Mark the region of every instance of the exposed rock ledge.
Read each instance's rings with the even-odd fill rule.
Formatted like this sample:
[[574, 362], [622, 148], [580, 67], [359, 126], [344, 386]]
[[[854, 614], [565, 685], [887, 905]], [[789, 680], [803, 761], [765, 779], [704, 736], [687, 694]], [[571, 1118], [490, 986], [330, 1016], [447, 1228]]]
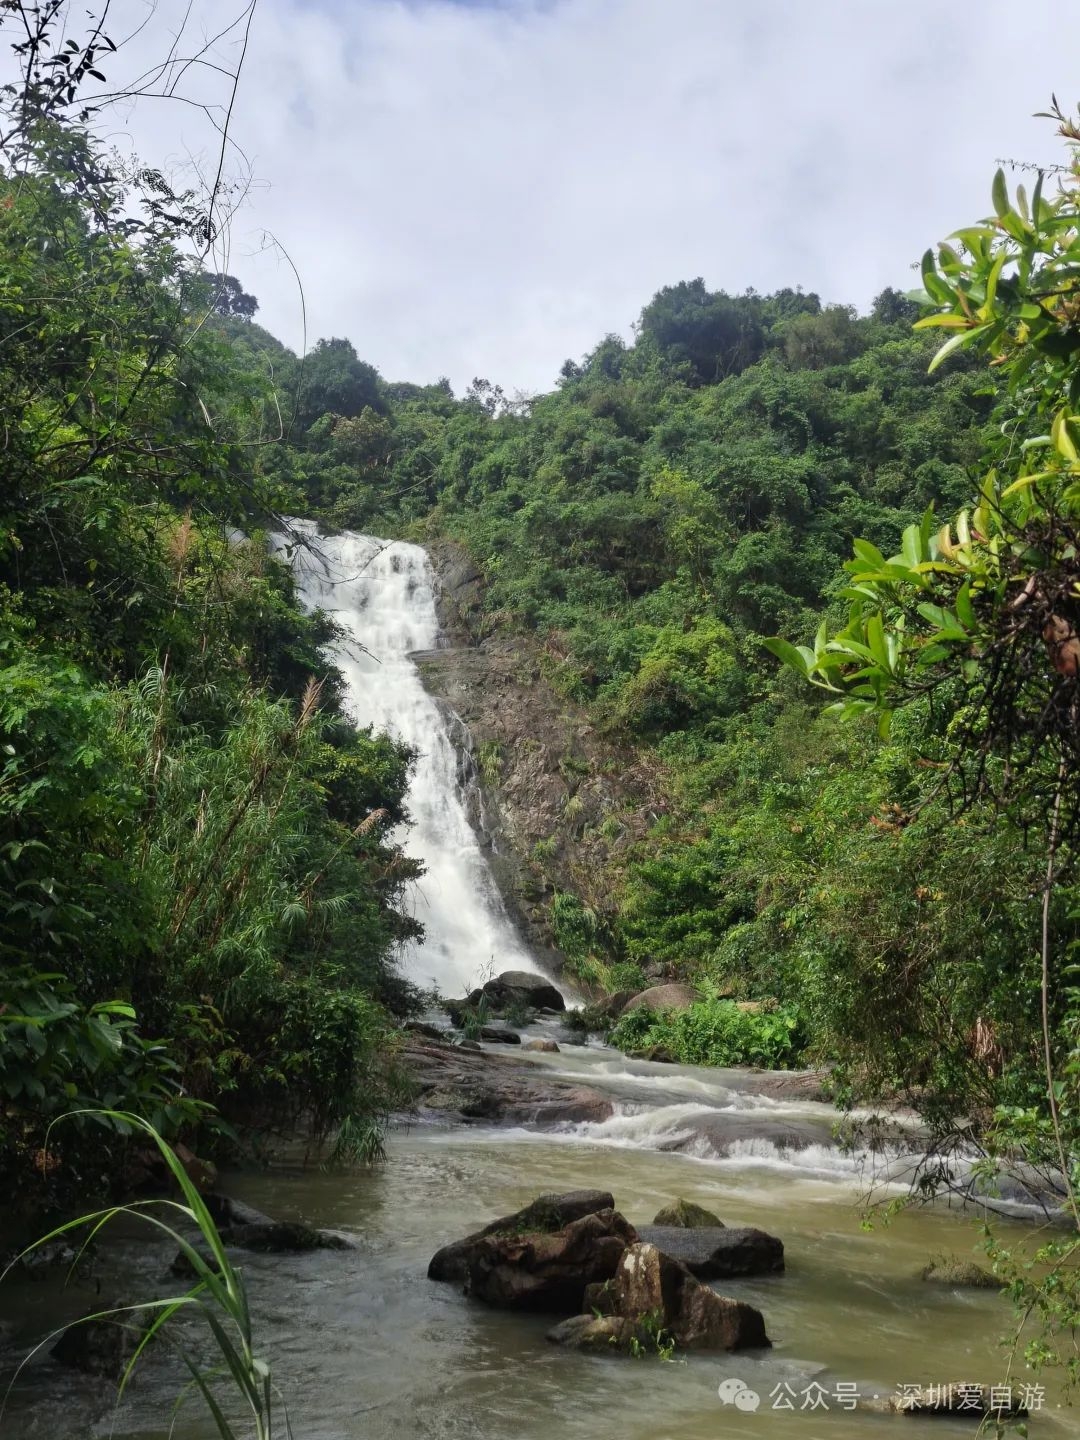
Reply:
[[534, 637], [484, 634], [481, 578], [462, 548], [446, 540], [428, 546], [437, 584], [437, 600], [445, 647], [415, 656], [425, 686], [452, 714], [451, 734], [458, 751], [471, 820], [486, 849], [491, 870], [508, 907], [538, 953], [555, 950], [547, 909], [556, 890], [577, 893], [586, 904], [602, 910], [610, 902], [605, 878], [610, 864], [645, 835], [665, 808], [663, 774], [657, 759], [596, 732], [588, 711], [558, 693], [545, 677], [560, 661], [552, 640], [545, 651]]
[[417, 1105], [421, 1112], [449, 1119], [493, 1123], [551, 1125], [563, 1122], [600, 1121], [613, 1115], [612, 1101], [598, 1090], [548, 1075], [534, 1065], [511, 1056], [467, 1049], [419, 1036], [409, 1036], [402, 1051], [418, 1086]]

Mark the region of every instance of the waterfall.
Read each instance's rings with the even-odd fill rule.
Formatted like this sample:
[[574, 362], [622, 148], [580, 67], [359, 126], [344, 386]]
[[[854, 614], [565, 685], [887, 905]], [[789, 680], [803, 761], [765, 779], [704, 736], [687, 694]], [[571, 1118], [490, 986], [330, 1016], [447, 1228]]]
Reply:
[[[435, 648], [438, 638], [433, 575], [426, 553], [420, 546], [349, 533], [321, 538], [314, 523], [291, 522], [312, 543], [294, 548], [291, 558], [303, 602], [331, 614], [344, 631], [330, 655], [345, 677], [350, 712], [357, 725], [391, 733], [418, 752], [406, 803], [412, 823], [393, 838], [425, 867], [410, 896], [412, 911], [425, 928], [424, 940], [404, 945], [400, 965], [407, 979], [448, 996], [461, 996], [494, 974], [512, 969], [541, 973], [509, 920], [467, 815], [459, 784], [457, 758], [442, 710], [424, 689], [412, 653]], [[291, 543], [283, 537], [274, 542], [279, 551]]]

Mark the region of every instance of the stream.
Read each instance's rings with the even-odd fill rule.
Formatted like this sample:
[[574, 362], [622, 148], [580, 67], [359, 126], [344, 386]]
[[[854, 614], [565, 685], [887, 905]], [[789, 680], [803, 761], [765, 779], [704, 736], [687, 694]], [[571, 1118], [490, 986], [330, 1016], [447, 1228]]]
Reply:
[[[861, 1204], [873, 1175], [874, 1158], [843, 1153], [833, 1141], [834, 1110], [815, 1100], [774, 1098], [761, 1074], [632, 1061], [598, 1044], [576, 1045], [556, 1020], [528, 1028], [560, 1040], [560, 1052], [515, 1054], [515, 1062], [544, 1075], [586, 1083], [612, 1098], [611, 1118], [546, 1129], [453, 1125], [425, 1116], [402, 1120], [391, 1131], [384, 1166], [345, 1174], [285, 1169], [222, 1175], [221, 1189], [278, 1218], [301, 1220], [348, 1235], [356, 1249], [293, 1255], [241, 1254], [259, 1347], [287, 1404], [295, 1440], [662, 1440], [842, 1440], [846, 1437], [974, 1435], [976, 1423], [851, 1412], [848, 1397], [892, 1396], [902, 1385], [1006, 1381], [1009, 1307], [994, 1291], [928, 1286], [919, 1273], [932, 1256], [947, 1253], [979, 1259], [976, 1211], [940, 1202], [864, 1229]], [[434, 1250], [545, 1192], [607, 1188], [631, 1223], [644, 1224], [678, 1196], [706, 1205], [730, 1225], [754, 1225], [784, 1240], [786, 1273], [718, 1283], [720, 1291], [761, 1308], [774, 1346], [769, 1352], [634, 1359], [564, 1351], [543, 1338], [553, 1319], [492, 1311], [425, 1277]], [[438, 640], [431, 576], [423, 550], [346, 534], [295, 560], [307, 600], [337, 612], [348, 633], [340, 655], [358, 721], [391, 728], [421, 751], [409, 804], [415, 823], [407, 844], [428, 866], [415, 901], [429, 934], [401, 957], [406, 975], [454, 995], [492, 969], [539, 969], [512, 930], [467, 820], [446, 718], [424, 692], [408, 655]], [[183, 1372], [167, 1354], [148, 1360], [119, 1409], [111, 1384], [62, 1370], [43, 1351], [22, 1373], [0, 1422], [1, 1440], [166, 1440]], [[171, 1246], [120, 1234], [102, 1251], [94, 1280], [103, 1304], [115, 1294], [168, 1293]], [[61, 1273], [10, 1282], [3, 1315], [16, 1322], [8, 1353], [85, 1310], [88, 1293], [64, 1291]], [[1049, 1440], [1080, 1433], [1080, 1425], [1049, 1378], [1030, 1431]], [[217, 1433], [193, 1398], [175, 1421], [178, 1440], [209, 1440]], [[756, 1413], [723, 1403], [717, 1388], [737, 1377], [761, 1396]], [[1030, 1231], [1018, 1218], [998, 1222], [1021, 1242]], [[895, 1170], [881, 1179], [883, 1194], [902, 1192]], [[1030, 1379], [1017, 1363], [1015, 1384]]]

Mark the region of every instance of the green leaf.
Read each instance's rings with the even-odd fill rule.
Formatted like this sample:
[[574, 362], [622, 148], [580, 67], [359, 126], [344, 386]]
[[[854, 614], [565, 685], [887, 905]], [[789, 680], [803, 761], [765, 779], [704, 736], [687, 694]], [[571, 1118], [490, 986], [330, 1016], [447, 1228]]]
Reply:
[[924, 287], [935, 304], [950, 306], [955, 303], [955, 296], [952, 290], [939, 274], [936, 268], [933, 251], [929, 249], [924, 253], [921, 267]]
[[1011, 207], [1009, 199], [1007, 186], [1003, 170], [999, 167], [995, 174], [992, 186], [992, 201], [995, 211], [999, 218], [1004, 218], [1010, 213]]
[[1080, 456], [1069, 430], [1069, 415], [1065, 409], [1059, 411], [1055, 417], [1051, 430], [1051, 436], [1054, 446], [1063, 457], [1071, 463], [1076, 463]]
[[956, 596], [956, 606], [958, 619], [967, 631], [974, 630], [976, 623], [976, 619], [970, 593], [970, 582], [966, 581], [960, 588]]
[[928, 373], [934, 373], [948, 356], [963, 346], [969, 343], [990, 328], [986, 323], [975, 327], [953, 336], [943, 344], [933, 357], [928, 368]]
[[781, 637], [762, 638], [762, 644], [784, 664], [795, 670], [805, 678], [808, 678], [813, 662], [814, 656], [810, 654], [810, 664], [807, 663], [806, 656], [809, 652], [795, 646]]

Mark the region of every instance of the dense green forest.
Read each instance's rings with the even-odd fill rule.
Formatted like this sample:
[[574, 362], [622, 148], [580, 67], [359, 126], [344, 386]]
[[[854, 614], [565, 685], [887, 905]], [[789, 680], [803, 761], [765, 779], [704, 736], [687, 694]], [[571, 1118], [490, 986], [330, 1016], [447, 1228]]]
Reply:
[[[212, 319], [230, 305], [228, 285], [206, 273], [199, 245], [214, 223], [203, 203], [148, 171], [122, 172], [66, 110], [72, 76], [92, 52], [59, 69], [27, 61], [26, 91], [8, 98], [7, 164], [0, 182], [0, 383], [5, 421], [0, 531], [0, 1086], [0, 1183], [9, 1219], [130, 1183], [123, 1166], [125, 1122], [79, 1113], [45, 1135], [57, 1116], [101, 1106], [143, 1114], [165, 1134], [208, 1144], [207, 1127], [269, 1133], [300, 1118], [353, 1154], [378, 1152], [382, 1118], [399, 1082], [388, 1045], [389, 1013], [410, 1003], [391, 961], [396, 943], [415, 931], [400, 902], [415, 868], [386, 837], [402, 817], [410, 756], [387, 738], [357, 731], [343, 713], [338, 679], [320, 656], [330, 628], [298, 608], [288, 567], [269, 555], [265, 538], [282, 508], [296, 509], [261, 459], [281, 435], [276, 396], [260, 356]], [[34, 13], [47, 28], [56, 6]]]
[[[1028, 1083], [1038, 995], [1022, 965], [1033, 947], [1038, 855], [1028, 855], [1009, 824], [971, 813], [955, 821], [940, 779], [949, 715], [924, 703], [906, 713], [883, 744], [872, 729], [821, 718], [811, 692], [778, 671], [762, 637], [810, 638], [824, 616], [846, 615], [841, 565], [857, 536], [888, 549], [931, 504], [949, 515], [969, 492], [974, 467], [993, 440], [1000, 395], [983, 361], [964, 355], [929, 375], [935, 339], [912, 331], [919, 307], [891, 289], [864, 316], [798, 292], [730, 297], [697, 280], [664, 289], [642, 310], [632, 346], [610, 336], [579, 364], [568, 361], [552, 394], [513, 403], [484, 380], [456, 400], [445, 385], [422, 388], [381, 382], [340, 340], [316, 347], [312, 383], [343, 406], [267, 457], [282, 488], [295, 487], [327, 522], [382, 533], [456, 537], [485, 575], [485, 610], [474, 618], [475, 638], [516, 634], [539, 646], [549, 684], [589, 707], [599, 728], [650, 755], [669, 804], [644, 841], [553, 899], [551, 921], [571, 973], [600, 989], [639, 989], [656, 970], [697, 981], [709, 993], [780, 1002], [779, 1018], [736, 1036], [730, 1007], [704, 1005], [690, 1020], [642, 1034], [642, 1016], [621, 1038], [641, 1046], [652, 1037], [689, 1060], [794, 1059], [801, 1053], [840, 1061], [862, 1094], [899, 1087], [947, 1096], [949, 1107], [987, 1100], [986, 1043], [1013, 1058], [1020, 1092]], [[569, 801], [565, 836], [572, 845], [576, 821]]]
[[[1076, 597], [1073, 474], [1080, 434], [1074, 426], [1076, 191], [1014, 201], [995, 184], [998, 225], [967, 231], [966, 249], [924, 262], [922, 296], [886, 290], [866, 315], [797, 290], [734, 296], [696, 279], [666, 287], [643, 306], [631, 343], [608, 335], [541, 396], [512, 398], [480, 378], [466, 391], [386, 380], [343, 337], [319, 341], [302, 361], [256, 323], [257, 299], [206, 263], [213, 212], [151, 171], [122, 172], [68, 113], [52, 72], [31, 71], [26, 91], [8, 98], [12, 138], [0, 186], [0, 389], [5, 414], [0, 529], [0, 1092], [0, 1167], [4, 1201], [26, 1216], [124, 1182], [125, 1124], [76, 1110], [129, 1109], [200, 1148], [305, 1122], [353, 1157], [378, 1154], [383, 1117], [402, 1095], [393, 1022], [418, 1002], [394, 970], [395, 946], [416, 931], [403, 900], [416, 868], [389, 838], [406, 813], [409, 754], [350, 723], [323, 653], [330, 622], [304, 613], [266, 538], [291, 514], [388, 536], [458, 541], [484, 576], [472, 639], [511, 638], [540, 656], [546, 684], [588, 710], [598, 731], [648, 762], [666, 802], [647, 836], [551, 896], [551, 925], [572, 975], [593, 999], [664, 976], [694, 980], [704, 999], [675, 1020], [640, 1010], [614, 1033], [629, 1049], [659, 1043], [689, 1062], [830, 1062], [840, 1098], [908, 1097], [948, 1146], [959, 1134], [1068, 1174], [1075, 1154], [1077, 1020], [1069, 966], [1078, 915], [1071, 875]], [[982, 486], [986, 511], [975, 530], [938, 531]], [[937, 366], [927, 315], [956, 332], [951, 353]], [[844, 701], [849, 723], [823, 713], [810, 679]], [[564, 831], [550, 845], [572, 848], [580, 823], [568, 788]], [[1032, 294], [1033, 279], [1054, 263], [1061, 288]], [[1019, 595], [1030, 601], [1026, 650], [1017, 647]], [[1058, 460], [1032, 471], [1045, 429]], [[1027, 689], [1000, 690], [1020, 665]], [[1039, 513], [1049, 477], [1062, 493]]]

